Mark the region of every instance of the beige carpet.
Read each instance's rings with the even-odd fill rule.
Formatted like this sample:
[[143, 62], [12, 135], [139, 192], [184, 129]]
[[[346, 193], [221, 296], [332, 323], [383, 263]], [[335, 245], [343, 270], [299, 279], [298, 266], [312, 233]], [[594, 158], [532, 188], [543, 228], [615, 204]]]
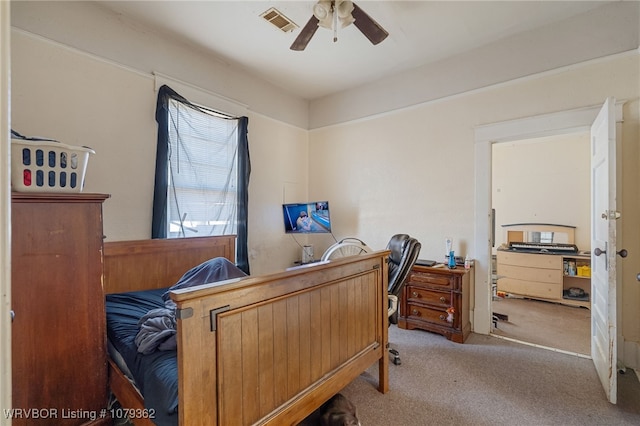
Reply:
[[377, 364], [341, 391], [356, 405], [362, 426], [417, 425], [460, 426], [605, 426], [640, 425], [640, 383], [633, 371], [618, 375], [618, 405], [613, 405], [607, 401], [593, 364], [592, 360], [487, 336], [472, 333], [464, 344], [453, 343], [438, 335], [418, 330], [403, 330], [391, 325], [389, 332], [391, 345], [400, 351], [402, 365], [389, 364], [390, 388], [387, 394], [377, 392]]
[[575, 307], [560, 304], [528, 299], [505, 298], [493, 301], [493, 311], [499, 313], [508, 315], [508, 321], [498, 321], [497, 326], [491, 333], [525, 342], [579, 354], [590, 356], [590, 309]]
[[[618, 405], [613, 405], [607, 401], [591, 360], [499, 339], [472, 333], [464, 344], [453, 343], [439, 335], [418, 330], [402, 330], [393, 325], [389, 329], [389, 339], [393, 347], [400, 351], [402, 365], [389, 365], [389, 392], [383, 395], [377, 391], [377, 363], [343, 389], [342, 393], [356, 405], [362, 426], [403, 426], [426, 425], [449, 426], [613, 426], [640, 425], [640, 382], [632, 370], [618, 376]], [[132, 425], [125, 420], [114, 420], [114, 425]]]

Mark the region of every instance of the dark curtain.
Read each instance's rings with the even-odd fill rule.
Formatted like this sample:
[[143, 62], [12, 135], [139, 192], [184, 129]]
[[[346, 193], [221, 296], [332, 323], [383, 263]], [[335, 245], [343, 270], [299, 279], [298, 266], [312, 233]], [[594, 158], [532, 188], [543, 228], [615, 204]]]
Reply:
[[[167, 200], [169, 148], [169, 100], [172, 99], [197, 110], [206, 111], [201, 107], [193, 104], [165, 85], [159, 89], [156, 108], [156, 120], [158, 124], [158, 130], [156, 163], [152, 226], [152, 238], [166, 238], [166, 222]], [[251, 168], [248, 141], [248, 117], [235, 117], [238, 121], [238, 187], [236, 265], [246, 273], [249, 274], [248, 250], [248, 188]]]
[[249, 275], [248, 248], [248, 191], [251, 168], [248, 141], [248, 117], [244, 116], [239, 118], [238, 131], [238, 176], [238, 183], [237, 234], [236, 264], [239, 268]]

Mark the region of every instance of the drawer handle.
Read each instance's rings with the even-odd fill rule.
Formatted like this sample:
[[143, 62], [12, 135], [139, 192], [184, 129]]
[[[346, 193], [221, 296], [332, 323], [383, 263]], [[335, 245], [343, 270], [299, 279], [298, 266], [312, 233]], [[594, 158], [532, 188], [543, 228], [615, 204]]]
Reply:
[[439, 298], [440, 302], [444, 303], [446, 302], [446, 298], [443, 296]]
[[412, 297], [415, 298], [419, 297], [418, 296], [418, 293], [414, 291], [412, 293]]
[[417, 316], [421, 315], [420, 314], [418, 310], [417, 309], [413, 309], [412, 311], [412, 315]]
[[447, 318], [443, 315], [440, 315], [439, 318], [440, 320], [445, 321], [446, 319]]

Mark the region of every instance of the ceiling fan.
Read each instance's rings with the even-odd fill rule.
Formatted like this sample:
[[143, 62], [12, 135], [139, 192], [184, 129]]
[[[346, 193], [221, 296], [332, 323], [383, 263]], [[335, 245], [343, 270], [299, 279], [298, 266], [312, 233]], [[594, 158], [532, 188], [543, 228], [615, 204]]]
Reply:
[[343, 28], [353, 23], [374, 45], [380, 44], [388, 35], [388, 32], [384, 29], [358, 6], [354, 2], [347, 0], [322, 0], [313, 6], [313, 14], [289, 49], [299, 51], [304, 50], [318, 28], [321, 27], [332, 29], [334, 33], [333, 41], [337, 41], [337, 35], [338, 27]]

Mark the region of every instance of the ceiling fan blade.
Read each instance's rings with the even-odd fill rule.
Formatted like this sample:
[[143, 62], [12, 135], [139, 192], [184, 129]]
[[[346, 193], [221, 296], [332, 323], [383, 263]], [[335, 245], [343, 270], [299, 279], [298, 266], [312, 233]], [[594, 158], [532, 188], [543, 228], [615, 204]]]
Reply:
[[372, 44], [376, 45], [383, 41], [388, 36], [388, 32], [385, 30], [374, 20], [357, 5], [353, 2], [354, 9], [351, 14], [355, 20], [354, 25], [370, 40]]
[[294, 41], [290, 48], [292, 50], [300, 51], [304, 50], [318, 28], [318, 24], [319, 20], [313, 14], [308, 22], [303, 28], [298, 36]]

